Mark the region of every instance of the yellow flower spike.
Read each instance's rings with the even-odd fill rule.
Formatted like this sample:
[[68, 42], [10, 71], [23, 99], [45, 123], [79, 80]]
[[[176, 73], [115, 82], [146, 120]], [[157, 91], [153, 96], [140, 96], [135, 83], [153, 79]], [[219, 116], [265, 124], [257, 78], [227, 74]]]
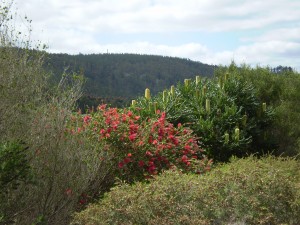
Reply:
[[167, 91], [165, 89], [163, 92], [163, 102], [167, 101]]
[[185, 86], [186, 87], [188, 87], [190, 84], [191, 79], [186, 79], [184, 80]]
[[240, 135], [240, 129], [239, 128], [235, 128], [235, 140], [238, 141], [239, 141]]
[[262, 111], [265, 112], [266, 112], [266, 106], [267, 108], [266, 103], [262, 103]]
[[147, 88], [145, 90], [145, 98], [148, 100], [150, 100], [151, 96], [150, 95], [150, 90], [151, 89]]
[[154, 109], [155, 114], [157, 111], [157, 102], [155, 102], [153, 103]]
[[211, 111], [210, 106], [210, 100], [208, 99], [206, 99], [206, 112], [209, 113], [210, 113], [210, 109]]
[[196, 85], [198, 85], [200, 83], [201, 79], [201, 77], [200, 76], [196, 76]]
[[175, 96], [175, 86], [173, 84], [171, 87], [170, 93], [171, 91], [171, 96]]
[[136, 100], [132, 100], [132, 106], [134, 107], [136, 104]]
[[224, 86], [223, 79], [222, 77], [219, 77], [218, 82], [220, 88], [223, 89]]

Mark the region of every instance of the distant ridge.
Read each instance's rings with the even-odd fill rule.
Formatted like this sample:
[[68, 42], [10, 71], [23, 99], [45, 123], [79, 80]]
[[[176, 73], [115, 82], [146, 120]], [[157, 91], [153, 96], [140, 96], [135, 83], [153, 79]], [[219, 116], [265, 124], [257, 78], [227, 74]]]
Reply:
[[62, 73], [65, 68], [68, 68], [68, 71], [82, 71], [87, 79], [83, 94], [95, 97], [110, 98], [114, 98], [118, 97], [125, 98], [134, 98], [143, 95], [145, 88], [150, 88], [152, 94], [154, 94], [180, 82], [187, 78], [192, 78], [198, 75], [209, 77], [213, 76], [215, 65], [209, 65], [187, 59], [172, 57], [152, 55], [126, 54], [90, 54], [86, 55], [82, 54], [75, 55], [61, 54], [49, 54], [46, 62], [47, 68], [51, 69], [57, 75]]

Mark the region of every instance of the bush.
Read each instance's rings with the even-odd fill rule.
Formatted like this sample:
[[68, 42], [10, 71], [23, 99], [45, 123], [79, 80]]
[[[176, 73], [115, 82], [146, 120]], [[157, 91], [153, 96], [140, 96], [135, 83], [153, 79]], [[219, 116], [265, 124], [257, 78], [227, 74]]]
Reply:
[[[63, 74], [62, 78], [59, 83], [51, 86], [47, 83], [51, 75], [43, 69], [44, 49], [37, 46], [32, 46], [31, 42], [23, 39], [13, 27], [10, 18], [14, 18], [10, 11], [10, 4], [1, 0], [0, 9], [0, 92], [0, 135], [1, 151], [1, 182], [0, 223], [5, 224], [67, 224], [71, 213], [85, 205], [89, 193], [97, 194], [108, 186], [111, 171], [109, 165], [99, 160], [102, 156], [102, 152], [94, 149], [88, 142], [69, 135], [65, 132], [67, 123], [74, 109], [75, 103], [81, 94], [82, 76], [75, 74]], [[22, 145], [26, 146], [26, 151], [15, 141], [22, 140]], [[30, 180], [27, 179], [27, 170], [30, 170]]]
[[192, 134], [190, 130], [180, 125], [176, 127], [166, 121], [166, 113], [156, 113], [157, 118], [153, 118], [145, 121], [128, 109], [106, 108], [106, 105], [100, 105], [95, 113], [73, 116], [70, 122], [69, 128], [69, 132], [76, 136], [83, 137], [106, 151], [106, 155], [101, 159], [104, 161], [110, 161], [116, 169], [116, 174], [122, 179], [131, 182], [147, 178], [159, 173], [163, 170], [175, 166], [187, 172], [192, 172], [201, 173], [209, 169], [211, 162], [207, 160], [203, 154], [203, 150], [198, 147], [197, 140]]
[[267, 128], [268, 137], [266, 139], [276, 144], [278, 150], [273, 153], [280, 155], [292, 156], [299, 155], [300, 151], [300, 126], [297, 124], [300, 124], [300, 91], [298, 87], [300, 86], [300, 74], [294, 71], [286, 70], [279, 73], [275, 73], [269, 68], [264, 68], [260, 67], [252, 68], [246, 65], [242, 65], [239, 67], [233, 63], [228, 67], [221, 67], [215, 72], [219, 76], [227, 72], [234, 74], [244, 80], [252, 83], [257, 91], [257, 96], [261, 102], [265, 102], [274, 109], [275, 119], [273, 124]]
[[263, 155], [266, 152], [271, 151], [275, 148], [274, 143], [268, 139], [267, 127], [271, 125], [274, 118], [272, 109], [258, 99], [255, 88], [251, 83], [244, 80], [235, 74], [223, 74], [211, 80], [206, 79], [202, 79], [198, 76], [194, 81], [188, 79], [182, 84], [172, 87], [170, 91], [165, 91], [152, 98], [139, 98], [132, 108], [143, 118], [152, 117], [157, 109], [166, 111], [167, 115], [167, 120], [175, 125], [181, 123], [191, 128], [196, 136], [198, 136], [209, 158], [213, 158], [216, 161], [228, 161], [231, 156], [243, 157], [254, 153]]
[[299, 162], [293, 159], [288, 159], [269, 157], [259, 159], [250, 157], [243, 159], [234, 159], [231, 163], [220, 166], [210, 172], [200, 176], [188, 174], [182, 174], [177, 171], [169, 171], [157, 177], [148, 184], [138, 182], [134, 185], [122, 184], [115, 188], [109, 193], [99, 203], [90, 205], [86, 210], [76, 214], [72, 224], [76, 225], [83, 224], [163, 224], [243, 224], [300, 224], [300, 194], [299, 190], [300, 178]]

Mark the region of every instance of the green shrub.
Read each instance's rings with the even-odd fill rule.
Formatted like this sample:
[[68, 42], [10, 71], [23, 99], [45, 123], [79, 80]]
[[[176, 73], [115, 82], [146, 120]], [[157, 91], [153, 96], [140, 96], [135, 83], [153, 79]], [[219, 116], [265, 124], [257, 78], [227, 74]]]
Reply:
[[76, 214], [72, 224], [94, 224], [166, 224], [245, 224], [300, 224], [300, 196], [299, 187], [300, 183], [299, 162], [293, 159], [288, 159], [269, 157], [259, 159], [250, 157], [243, 159], [235, 159], [230, 163], [218, 167], [211, 172], [200, 176], [188, 174], [182, 174], [177, 171], [169, 171], [159, 176], [148, 184], [138, 182], [134, 185], [122, 184], [111, 191], [99, 203], [90, 205], [86, 210]]
[[21, 183], [25, 182], [29, 182], [31, 179], [30, 168], [26, 153], [27, 149], [24, 145], [17, 142], [6, 142], [1, 144], [0, 145], [0, 191], [1, 189], [0, 198], [0, 202], [3, 204], [0, 204], [0, 223], [7, 220], [5, 212], [7, 207], [8, 207], [6, 199], [10, 191], [10, 190], [14, 190], [18, 188]]
[[246, 65], [242, 65], [239, 67], [233, 63], [228, 67], [220, 67], [216, 72], [216, 76], [221, 76], [227, 72], [234, 74], [244, 80], [252, 83], [257, 91], [256, 90], [257, 95], [261, 102], [265, 102], [274, 109], [275, 119], [273, 124], [267, 128], [267, 134], [268, 132], [267, 140], [276, 144], [278, 150], [273, 153], [280, 155], [285, 155], [292, 156], [300, 154], [300, 111], [300, 74], [294, 71], [285, 71], [276, 74], [269, 68], [264, 68], [260, 67], [252, 68]]
[[167, 120], [175, 125], [181, 123], [189, 127], [193, 130], [194, 134], [198, 136], [209, 158], [213, 158], [216, 161], [228, 161], [232, 155], [240, 157], [255, 153], [260, 154], [271, 151], [275, 148], [274, 143], [268, 139], [267, 127], [272, 124], [274, 117], [272, 108], [268, 107], [263, 111], [263, 104], [256, 95], [255, 87], [249, 82], [234, 74], [223, 74], [212, 80], [198, 78], [197, 76], [195, 81], [189, 80], [185, 80], [184, 84], [179, 84], [170, 91], [165, 91], [152, 98], [141, 98], [136, 101], [135, 105], [130, 108], [144, 118], [155, 116], [155, 111], [159, 109], [165, 111], [167, 116]]

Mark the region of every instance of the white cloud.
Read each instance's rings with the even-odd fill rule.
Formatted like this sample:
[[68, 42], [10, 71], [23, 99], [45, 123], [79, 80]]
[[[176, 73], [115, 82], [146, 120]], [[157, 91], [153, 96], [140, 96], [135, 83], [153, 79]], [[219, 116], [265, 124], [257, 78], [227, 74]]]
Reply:
[[[280, 64], [286, 64], [300, 69], [299, 61], [300, 13], [300, 1], [296, 0], [242, 0], [184, 0], [129, 0], [125, 1], [115, 0], [15, 0], [19, 13], [28, 15], [33, 21], [33, 29], [32, 38], [48, 43], [52, 52], [79, 53], [96, 53], [109, 51], [113, 52], [167, 55], [188, 58], [211, 64], [228, 64], [233, 59], [238, 62], [276, 66]], [[196, 33], [201, 36], [201, 32], [210, 33], [218, 33], [221, 37], [223, 32], [232, 32], [241, 33], [245, 36], [239, 36], [240, 44], [230, 48], [217, 51], [209, 48], [207, 43], [182, 39], [180, 34], [186, 32]], [[176, 45], [165, 41], [154, 41], [150, 38], [128, 40], [129, 35], [158, 34], [167, 35], [176, 40]], [[110, 33], [114, 36], [114, 41], [109, 41]], [[126, 41], [122, 40], [122, 35], [127, 35]], [[248, 31], [252, 32], [251, 36], [247, 36]], [[106, 39], [100, 38], [105, 33]], [[119, 35], [119, 41], [115, 38]], [[259, 33], [259, 36], [253, 34]]]

